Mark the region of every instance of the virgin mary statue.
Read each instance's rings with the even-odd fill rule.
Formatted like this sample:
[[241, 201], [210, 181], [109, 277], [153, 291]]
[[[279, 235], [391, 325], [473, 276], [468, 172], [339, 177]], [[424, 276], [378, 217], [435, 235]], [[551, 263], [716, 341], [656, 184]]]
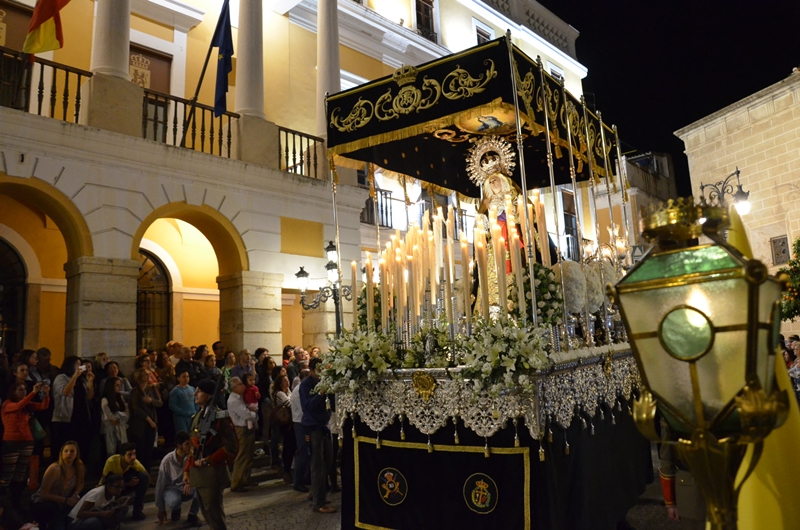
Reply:
[[[518, 234], [521, 250], [523, 246], [522, 230], [520, 224], [525, 219], [517, 219], [513, 226], [509, 226], [507, 208], [509, 204], [515, 209], [521, 193], [510, 178], [515, 168], [515, 154], [511, 144], [503, 138], [495, 136], [485, 136], [476, 142], [470, 151], [467, 170], [471, 180], [481, 188], [482, 198], [478, 210], [474, 230], [482, 230], [486, 234], [488, 266], [489, 302], [494, 311], [499, 310], [499, 294], [496, 288], [498, 282], [493, 248], [496, 243], [492, 238], [488, 214], [493, 208], [497, 215], [497, 224], [500, 226], [505, 243], [506, 273], [511, 273], [511, 265], [508, 246], [515, 230]], [[473, 282], [474, 307], [480, 307], [478, 281], [477, 274]], [[535, 260], [541, 264], [541, 248], [535, 247]], [[554, 245], [548, 241], [551, 254], [555, 260]], [[523, 262], [527, 261], [526, 252], [522, 249]], [[534, 218], [530, 220], [536, 227]]]

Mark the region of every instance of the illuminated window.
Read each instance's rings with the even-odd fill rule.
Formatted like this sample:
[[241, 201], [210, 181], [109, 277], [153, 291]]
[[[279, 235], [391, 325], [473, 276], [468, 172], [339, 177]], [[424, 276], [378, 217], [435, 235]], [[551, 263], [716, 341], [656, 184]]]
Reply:
[[482, 44], [491, 40], [495, 38], [494, 30], [490, 27], [477, 19], [473, 18], [472, 20], [475, 33], [476, 37], [476, 41], [478, 45]]
[[437, 42], [437, 35], [435, 31], [434, 18], [434, 0], [416, 0], [416, 28], [418, 33], [423, 37], [433, 42]]
[[139, 272], [137, 294], [137, 344], [138, 348], [155, 349], [161, 349], [171, 338], [170, 324], [171, 308], [170, 279], [165, 267], [154, 255], [140, 249], [139, 256], [141, 263]]

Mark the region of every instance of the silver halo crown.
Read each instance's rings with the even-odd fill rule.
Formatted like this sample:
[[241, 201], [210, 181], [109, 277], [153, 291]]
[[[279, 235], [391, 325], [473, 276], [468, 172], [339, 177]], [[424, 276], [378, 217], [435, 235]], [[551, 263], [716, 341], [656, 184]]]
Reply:
[[498, 136], [486, 136], [475, 141], [475, 145], [469, 150], [467, 157], [467, 172], [471, 181], [480, 187], [490, 175], [499, 172], [506, 176], [510, 176], [513, 172], [516, 165], [515, 159], [516, 155], [510, 142]]

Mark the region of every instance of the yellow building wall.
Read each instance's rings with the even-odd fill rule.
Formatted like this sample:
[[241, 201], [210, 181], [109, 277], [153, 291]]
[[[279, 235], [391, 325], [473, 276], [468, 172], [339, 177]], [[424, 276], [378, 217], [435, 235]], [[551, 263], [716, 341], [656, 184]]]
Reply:
[[219, 301], [197, 300], [183, 300], [183, 344], [187, 346], [205, 344], [210, 348], [213, 343], [219, 339]]
[[472, 18], [476, 19], [493, 29], [496, 38], [504, 35], [505, 29], [490, 24], [485, 20], [476, 16], [474, 12], [456, 0], [440, 1], [440, 23], [441, 43], [455, 52], [477, 45], [477, 36], [472, 25]]
[[94, 19], [94, 2], [90, 0], [71, 0], [60, 12], [64, 37], [64, 48], [54, 51], [53, 58], [55, 62], [82, 69], [89, 70], [91, 62], [91, 53]]
[[281, 317], [282, 319], [282, 343], [285, 345], [289, 344], [294, 346], [302, 344], [303, 336], [303, 313], [302, 308], [299, 303], [299, 295], [294, 294], [293, 305], [282, 305]]
[[219, 274], [219, 268], [214, 250], [207, 238], [192, 225], [176, 219], [157, 219], [145, 232], [144, 237], [160, 245], [174, 260], [181, 274], [184, 287], [217, 289], [216, 278]]
[[[66, 292], [42, 292], [41, 297], [39, 323], [40, 321], [38, 347], [48, 347], [52, 354], [52, 358], [51, 363], [59, 367], [64, 359], [65, 351], [65, 328]], [[114, 352], [107, 352], [113, 356]]]
[[412, 28], [412, 0], [369, 0], [367, 4], [369, 8], [391, 21], [399, 24], [402, 19], [403, 27]]
[[174, 42], [174, 29], [149, 19], [132, 14], [131, 17], [131, 29], [136, 30], [169, 42]]
[[37, 257], [44, 278], [65, 279], [63, 267], [67, 259], [67, 250], [62, 234], [53, 222], [41, 212], [28, 207], [6, 195], [0, 195], [0, 224], [4, 224], [21, 235], [32, 247]]

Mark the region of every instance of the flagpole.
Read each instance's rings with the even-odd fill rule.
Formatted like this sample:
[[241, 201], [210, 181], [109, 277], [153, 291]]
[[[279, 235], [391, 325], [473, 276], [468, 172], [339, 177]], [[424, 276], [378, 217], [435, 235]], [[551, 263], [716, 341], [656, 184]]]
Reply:
[[[185, 147], [186, 137], [188, 128], [194, 120], [197, 102], [199, 97], [199, 93], [206, 73], [212, 51], [215, 45], [213, 37], [210, 42], [208, 50], [194, 95], [190, 101], [190, 107], [188, 115], [184, 117], [182, 139], [181, 137], [180, 147]], [[223, 4], [221, 14], [228, 8], [229, 0], [225, 0]]]

